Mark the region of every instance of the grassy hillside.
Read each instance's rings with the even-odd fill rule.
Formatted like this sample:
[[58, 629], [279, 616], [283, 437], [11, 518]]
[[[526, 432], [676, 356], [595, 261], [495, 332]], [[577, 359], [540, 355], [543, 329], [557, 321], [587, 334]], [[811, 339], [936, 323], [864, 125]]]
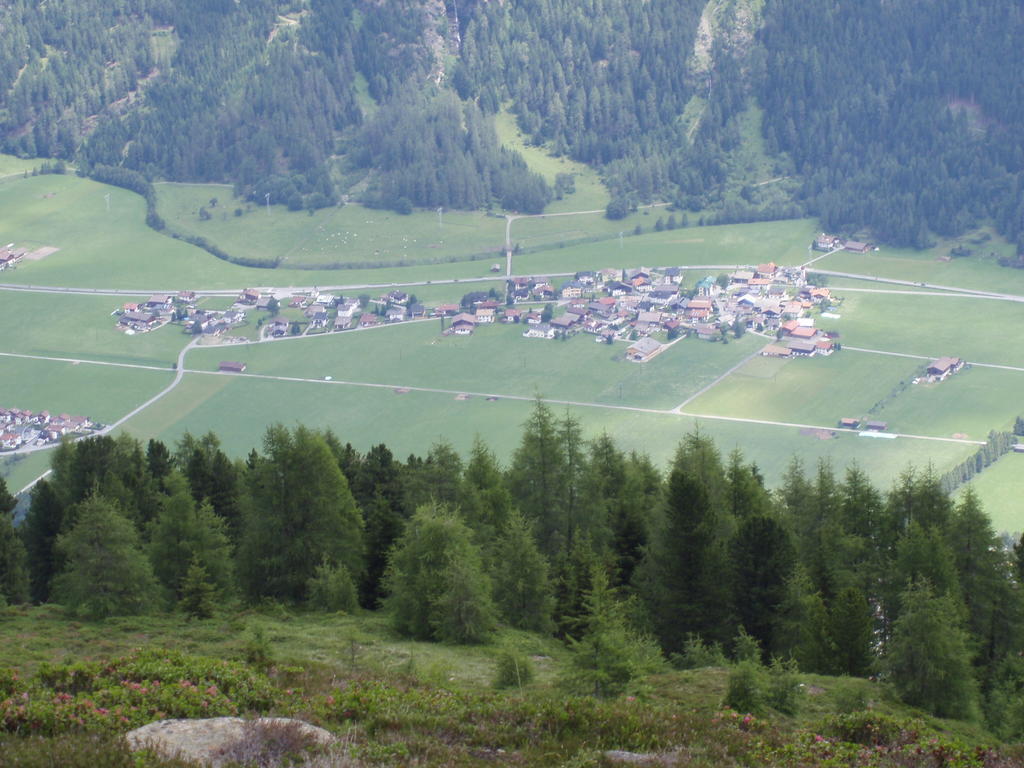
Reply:
[[[928, 718], [898, 703], [886, 685], [855, 679], [800, 675], [796, 710], [786, 714], [768, 708], [751, 717], [722, 708], [730, 669], [719, 667], [663, 672], [644, 679], [632, 696], [601, 700], [567, 695], [564, 685], [569, 652], [556, 641], [506, 630], [486, 645], [457, 647], [407, 641], [395, 636], [381, 616], [326, 616], [241, 612], [189, 624], [174, 616], [108, 620], [100, 624], [68, 622], [58, 608], [7, 609], [0, 617], [8, 641], [0, 649], [0, 664], [18, 671], [10, 686], [53, 713], [37, 731], [57, 741], [29, 740], [19, 730], [24, 716], [12, 711], [0, 733], [0, 748], [16, 761], [77, 745], [79, 754], [91, 743], [77, 733], [97, 731], [115, 734], [154, 717], [154, 706], [179, 717], [198, 703], [186, 688], [220, 684], [205, 692], [205, 712], [271, 713], [303, 717], [342, 736], [348, 765], [606, 765], [605, 749], [647, 753], [663, 766], [674, 753], [692, 767], [798, 766], [1008, 766], [1021, 755], [1011, 747], [1000, 754], [979, 749], [993, 739], [969, 723]], [[510, 648], [530, 659], [537, 676], [523, 688], [498, 693], [491, 689], [499, 654]], [[107, 708], [83, 713], [82, 726], [68, 718], [67, 706], [87, 697], [103, 706], [126, 680], [131, 684], [119, 697], [134, 704], [124, 723], [106, 725]], [[270, 667], [248, 667], [233, 662], [252, 657], [257, 629]], [[60, 694], [61, 664], [78, 663], [74, 694]], [[165, 686], [183, 693], [155, 694]], [[936, 763], [941, 755], [958, 763]], [[92, 659], [105, 665], [81, 666]], [[83, 764], [80, 757], [65, 765]]]

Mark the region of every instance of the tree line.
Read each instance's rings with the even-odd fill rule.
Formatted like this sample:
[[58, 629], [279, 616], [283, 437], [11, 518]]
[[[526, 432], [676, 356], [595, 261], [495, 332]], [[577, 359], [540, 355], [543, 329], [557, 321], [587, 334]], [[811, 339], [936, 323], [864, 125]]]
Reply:
[[1000, 735], [1024, 734], [1021, 700], [1024, 545], [1000, 539], [969, 488], [954, 503], [933, 470], [908, 468], [887, 491], [879, 490], [856, 465], [838, 477], [827, 461], [809, 468], [794, 458], [779, 488], [769, 491], [757, 467], [736, 450], [724, 457], [706, 435], [687, 434], [664, 473], [643, 454], [623, 451], [607, 434], [586, 441], [574, 416], [559, 417], [538, 400], [507, 468], [479, 438], [465, 461], [444, 441], [402, 462], [383, 443], [361, 453], [329, 431], [273, 426], [246, 459], [231, 461], [214, 434], [183, 437], [175, 446], [106, 436], [65, 443], [55, 451], [52, 474], [34, 487], [25, 521], [15, 530], [9, 493], [0, 498], [0, 593], [10, 602], [61, 602], [72, 614], [93, 617], [179, 608], [196, 617], [208, 616], [220, 602], [271, 602], [321, 611], [385, 610], [398, 631], [414, 638], [460, 643], [485, 641], [499, 624], [555, 635], [603, 668], [605, 692], [658, 656], [685, 667], [701, 658], [721, 658], [739, 632], [759, 660], [785, 659], [807, 672], [854, 675], [888, 674], [908, 701], [946, 716], [983, 718]]

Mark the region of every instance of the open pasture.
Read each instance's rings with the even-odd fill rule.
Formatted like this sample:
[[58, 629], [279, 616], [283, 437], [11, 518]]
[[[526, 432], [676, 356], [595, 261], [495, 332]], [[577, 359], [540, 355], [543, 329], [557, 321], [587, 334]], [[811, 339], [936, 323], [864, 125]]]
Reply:
[[[887, 401], [877, 413], [877, 418], [888, 421], [903, 431], [947, 437], [963, 435], [973, 440], [985, 440], [989, 430], [1006, 431], [1011, 430], [1016, 417], [1024, 413], [1024, 372], [1018, 372], [978, 367], [966, 368], [942, 382], [910, 385]], [[872, 359], [861, 361], [868, 368], [878, 365], [878, 356], [861, 355]]]
[[972, 361], [1024, 367], [1024, 338], [1014, 330], [1019, 324], [1024, 308], [1019, 303], [957, 297], [851, 293], [838, 292], [844, 298], [839, 321], [829, 321], [827, 327], [840, 331], [842, 344], [893, 352], [937, 358], [946, 355]]
[[[448, 211], [443, 213], [440, 227], [436, 211], [420, 211], [402, 216], [392, 211], [371, 209], [355, 204], [321, 209], [311, 215], [305, 211], [290, 211], [283, 205], [264, 206], [232, 198], [232, 188], [219, 185], [163, 183], [156, 185], [159, 211], [173, 230], [205, 238], [233, 256], [260, 260], [269, 266], [315, 268], [337, 265], [408, 265], [442, 263], [452, 259], [490, 253], [497, 259], [501, 256], [505, 240], [505, 222], [502, 216], [490, 216], [483, 212]], [[205, 221], [200, 218], [199, 209], [205, 209], [211, 217]], [[216, 206], [209, 205], [212, 199], [218, 200]]]
[[0, 455], [0, 475], [4, 480], [10, 493], [14, 496], [50, 469], [52, 450], [45, 450], [30, 454], [10, 455]]
[[501, 110], [495, 117], [495, 127], [500, 142], [505, 146], [518, 152], [532, 170], [542, 175], [549, 184], [553, 186], [557, 175], [561, 173], [568, 173], [574, 176], [575, 192], [549, 204], [545, 210], [549, 213], [568, 211], [604, 209], [611, 198], [599, 176], [591, 167], [564, 157], [554, 157], [545, 148], [528, 143], [516, 124], [516, 117], [506, 110]]
[[[822, 269], [949, 286], [1012, 293], [1024, 295], [1024, 270], [998, 266], [998, 257], [1014, 255], [1014, 246], [996, 235], [981, 245], [971, 244], [968, 237], [944, 241], [927, 250], [899, 249], [884, 246], [877, 252], [859, 254], [841, 251], [821, 259], [813, 265]], [[964, 245], [976, 252], [968, 257], [950, 258], [949, 252], [958, 245]]]
[[[36, 285], [55, 285], [82, 288], [158, 291], [193, 289], [238, 289], [248, 286], [294, 286], [381, 283], [486, 277], [492, 261], [463, 262], [393, 269], [329, 270], [266, 269], [243, 267], [220, 260], [199, 248], [149, 229], [145, 224], [145, 201], [136, 193], [72, 176], [48, 175], [15, 180], [0, 186], [0, 240], [32, 248], [49, 246], [61, 249], [40, 261], [26, 262], [3, 274], [3, 282]], [[110, 211], [106, 210], [105, 195], [110, 195]]]
[[1014, 534], [1018, 539], [1024, 528], [1024, 504], [1020, 503], [1024, 495], [1024, 455], [1011, 453], [1002, 457], [995, 463], [973, 478], [968, 485], [975, 491], [992, 521], [995, 531]]
[[[687, 405], [687, 412], [703, 413], [834, 427], [843, 417], [874, 418], [872, 410], [904, 382], [908, 383], [917, 367], [913, 361], [900, 358], [885, 358], [867, 360], [848, 352], [838, 352], [830, 356], [788, 360], [756, 357], [707, 392]], [[891, 428], [897, 431], [913, 432], [894, 422]]]
[[538, 394], [553, 399], [659, 409], [672, 408], [757, 348], [761, 340], [751, 336], [725, 345], [685, 338], [645, 365], [624, 360], [627, 343], [598, 344], [591, 335], [581, 334], [566, 341], [522, 338], [523, 324], [480, 327], [472, 337], [440, 336], [441, 321], [436, 319], [390, 327], [334, 333], [327, 337], [296, 339], [225, 349], [200, 349], [190, 352], [185, 365], [190, 370], [216, 370], [219, 361], [228, 357], [246, 362], [249, 374], [320, 379], [328, 375], [337, 380], [401, 386], [413, 386], [529, 398]]
[[0, 356], [0, 407], [15, 407], [36, 412], [46, 410], [55, 415], [61, 413], [88, 417], [95, 422], [106, 424], [112, 423], [168, 385], [174, 376], [170, 371], [166, 372], [91, 364], [48, 361]]
[[151, 332], [129, 336], [115, 328], [117, 319], [110, 314], [125, 302], [140, 298], [129, 296], [97, 296], [84, 294], [38, 293], [9, 290], [0, 292], [0, 327], [6, 329], [0, 343], [0, 351], [39, 356], [95, 360], [171, 368], [180, 350], [189, 340], [179, 325], [167, 325]]
[[[518, 255], [513, 260], [513, 273], [518, 274], [557, 272], [574, 272], [579, 270], [623, 267], [719, 264], [755, 264], [773, 261], [777, 264], [800, 264], [807, 260], [809, 246], [816, 231], [816, 223], [810, 218], [752, 224], [740, 224], [700, 227], [693, 226], [660, 232], [647, 230], [640, 236], [631, 235], [632, 226], [622, 225], [616, 230], [626, 228], [621, 243], [618, 238]], [[513, 225], [513, 242], [517, 239], [526, 223], [559, 221], [552, 218], [518, 220]], [[649, 215], [644, 223], [654, 225]], [[575, 221], [576, 217], [563, 217]]]
[[44, 161], [36, 159], [23, 159], [15, 156], [4, 154], [0, 154], [0, 181], [6, 177], [20, 175], [27, 171], [31, 174], [32, 168], [38, 168]]
[[[450, 394], [348, 386], [337, 382], [282, 382], [245, 377], [187, 374], [181, 385], [157, 405], [128, 422], [123, 429], [143, 440], [155, 436], [173, 444], [186, 430], [198, 435], [214, 429], [230, 453], [240, 457], [259, 445], [267, 424], [276, 422], [332, 429], [343, 442], [350, 442], [361, 451], [383, 441], [398, 456], [424, 453], [439, 439], [447, 439], [463, 457], [467, 456], [475, 436], [480, 435], [506, 464], [511, 458], [532, 405], [531, 401], [472, 397], [461, 401]], [[920, 466], [930, 461], [938, 467], [951, 466], [973, 452], [971, 446], [909, 440], [871, 441], [849, 436], [824, 441], [802, 436], [796, 429], [636, 411], [552, 405], [556, 415], [570, 413], [580, 419], [586, 439], [608, 432], [623, 449], [648, 453], [660, 468], [666, 466], [681, 439], [696, 427], [713, 438], [724, 455], [737, 447], [761, 468], [770, 486], [778, 483], [792, 456], [799, 455], [809, 467], [819, 458], [828, 459], [839, 470], [855, 461], [884, 487], [911, 463]]]

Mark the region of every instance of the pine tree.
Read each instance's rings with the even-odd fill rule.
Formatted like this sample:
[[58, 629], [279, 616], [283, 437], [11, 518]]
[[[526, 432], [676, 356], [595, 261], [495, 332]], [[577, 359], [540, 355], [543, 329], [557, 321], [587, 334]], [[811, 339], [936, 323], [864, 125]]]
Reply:
[[564, 446], [558, 430], [558, 425], [549, 407], [538, 397], [528, 420], [524, 425], [520, 444], [514, 454], [508, 482], [516, 505], [527, 519], [535, 523], [539, 545], [550, 558], [566, 542], [565, 533], [567, 529], [566, 511], [564, 505], [566, 483]]
[[571, 657], [568, 678], [571, 687], [580, 692], [602, 697], [616, 696], [626, 691], [633, 681], [656, 670], [661, 660], [654, 645], [639, 638], [627, 628], [623, 605], [616, 598], [603, 569], [595, 568], [591, 575], [591, 587], [584, 599], [585, 613], [584, 626], [581, 638], [570, 640]]
[[855, 676], [866, 676], [870, 669], [873, 658], [872, 650], [873, 628], [870, 608], [863, 594], [856, 587], [848, 587], [840, 592], [829, 607], [828, 632], [833, 649], [831, 670], [836, 674]]
[[197, 559], [193, 559], [181, 584], [179, 606], [189, 618], [204, 619], [212, 618], [214, 612], [216, 589], [210, 580], [205, 568], [201, 565]]
[[54, 582], [54, 595], [71, 613], [93, 619], [116, 615], [134, 615], [153, 609], [156, 583], [150, 564], [143, 553], [137, 532], [133, 524], [123, 516], [113, 503], [94, 494], [77, 506], [75, 526], [58, 538], [57, 548], [66, 560], [66, 567]]
[[698, 634], [707, 641], [725, 642], [731, 631], [730, 585], [732, 580], [720, 535], [720, 523], [713, 510], [704, 483], [677, 464], [670, 474], [661, 523], [652, 538], [644, 560], [637, 572], [638, 586], [661, 646], [667, 653], [680, 652], [688, 634]]
[[15, 498], [9, 493], [4, 479], [0, 476], [0, 600], [9, 603], [19, 603], [27, 601], [29, 594], [29, 584], [25, 548], [13, 525], [13, 513], [17, 503]]
[[758, 641], [766, 653], [777, 645], [777, 627], [779, 607], [785, 599], [787, 582], [793, 573], [795, 554], [788, 534], [782, 526], [772, 518], [765, 516], [755, 516], [744, 519], [730, 545], [731, 560], [735, 575], [733, 598], [738, 618], [743, 628]]
[[413, 515], [391, 553], [384, 583], [389, 594], [386, 602], [396, 629], [402, 634], [423, 640], [443, 639], [455, 642], [479, 642], [491, 629], [494, 611], [490, 596], [490, 581], [483, 569], [479, 548], [474, 544], [469, 528], [448, 510], [423, 506]]
[[495, 601], [503, 619], [512, 626], [522, 629], [546, 633], [554, 629], [551, 617], [554, 605], [547, 564], [537, 547], [530, 524], [517, 512], [513, 512], [494, 545], [492, 561], [492, 580], [494, 587]]
[[901, 698], [907, 703], [925, 709], [938, 716], [968, 719], [977, 714], [978, 692], [972, 669], [968, 638], [961, 625], [962, 606], [950, 595], [937, 595], [927, 581], [916, 581], [905, 590], [901, 598], [903, 609], [895, 624], [893, 637], [884, 660], [884, 666]]

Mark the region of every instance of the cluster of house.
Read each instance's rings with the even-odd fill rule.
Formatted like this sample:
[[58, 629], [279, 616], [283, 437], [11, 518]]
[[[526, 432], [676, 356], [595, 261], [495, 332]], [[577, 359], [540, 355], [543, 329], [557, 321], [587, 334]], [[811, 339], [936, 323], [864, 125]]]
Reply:
[[28, 252], [26, 249], [15, 249], [12, 243], [2, 248], [0, 248], [0, 272], [8, 268], [12, 268], [25, 257]]
[[866, 253], [872, 250], [877, 250], [873, 244], [865, 242], [853, 240], [849, 240], [833, 235], [825, 233], [821, 233], [812, 243], [812, 248], [817, 251], [829, 252], [839, 250], [844, 250], [855, 253]]
[[[286, 300], [288, 309], [301, 310], [306, 322], [307, 331], [320, 329], [339, 331], [354, 328], [366, 328], [424, 317], [427, 311], [425, 307], [406, 292], [395, 290], [374, 299], [370, 299], [365, 308], [358, 298], [340, 296], [316, 291], [294, 295]], [[269, 322], [267, 334], [273, 337], [280, 337], [288, 334], [293, 321], [277, 316]], [[257, 308], [270, 308], [260, 306], [262, 299], [256, 304]]]
[[[469, 336], [479, 324], [524, 322], [524, 338], [550, 339], [582, 332], [594, 335], [599, 343], [625, 339], [633, 341], [625, 356], [640, 363], [652, 359], [665, 345], [653, 336], [664, 333], [669, 338], [691, 334], [705, 340], [718, 341], [725, 332], [737, 326], [778, 333], [782, 341], [767, 352], [778, 356], [829, 354], [835, 349], [832, 338], [815, 328], [809, 310], [832, 301], [830, 290], [805, 284], [805, 273], [800, 267], [780, 267], [770, 262], [734, 272], [724, 286], [710, 276], [700, 280], [692, 291], [683, 292], [680, 288], [682, 269], [678, 267], [583, 271], [557, 288], [545, 279], [518, 277], [510, 279], [508, 289], [512, 306], [505, 306], [483, 293], [465, 309], [455, 304], [439, 306], [434, 313], [452, 318], [444, 333]], [[565, 311], [546, 320], [542, 311], [516, 306], [525, 302], [557, 301]]]
[[11, 450], [25, 446], [40, 445], [59, 440], [65, 435], [86, 433], [98, 427], [86, 417], [61, 414], [53, 416], [46, 410], [36, 413], [31, 411], [0, 407], [0, 450]]
[[195, 293], [190, 291], [182, 291], [176, 294], [156, 294], [141, 302], [128, 302], [113, 313], [118, 317], [117, 328], [125, 332], [136, 333], [148, 332], [160, 327], [171, 321], [178, 310], [192, 307], [196, 299]]

